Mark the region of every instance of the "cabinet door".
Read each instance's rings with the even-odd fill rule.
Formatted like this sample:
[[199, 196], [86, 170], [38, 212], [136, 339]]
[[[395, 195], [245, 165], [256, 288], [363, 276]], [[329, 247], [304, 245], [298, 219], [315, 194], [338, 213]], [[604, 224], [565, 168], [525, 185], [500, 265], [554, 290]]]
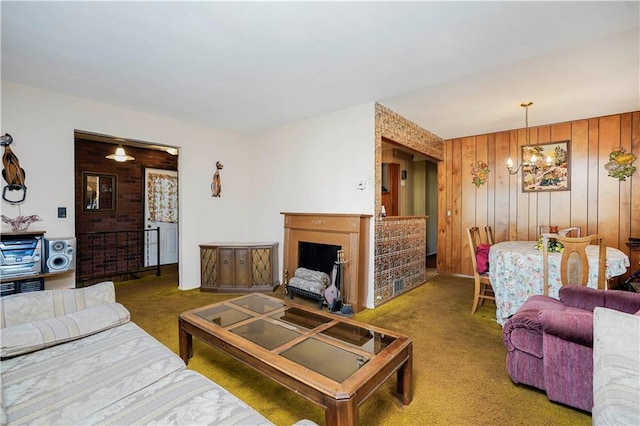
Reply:
[[242, 287], [249, 287], [251, 284], [250, 280], [251, 278], [250, 269], [249, 252], [249, 248], [237, 248], [234, 250], [235, 254], [235, 278], [234, 282], [235, 286]]
[[234, 249], [230, 248], [218, 248], [218, 265], [219, 269], [218, 286], [228, 287], [234, 285]]

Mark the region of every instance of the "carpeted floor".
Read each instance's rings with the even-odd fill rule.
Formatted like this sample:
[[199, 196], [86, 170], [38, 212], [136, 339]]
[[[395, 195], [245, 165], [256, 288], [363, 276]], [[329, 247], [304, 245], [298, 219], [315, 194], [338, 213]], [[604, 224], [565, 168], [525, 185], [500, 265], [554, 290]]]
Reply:
[[[502, 342], [500, 326], [495, 322], [495, 307], [490, 304], [480, 307], [475, 315], [470, 314], [473, 289], [473, 279], [446, 275], [438, 275], [419, 287], [377, 308], [358, 313], [353, 319], [406, 333], [413, 339], [413, 370], [414, 400], [409, 406], [402, 406], [395, 394], [396, 379], [392, 377], [360, 407], [360, 422], [364, 425], [591, 425], [590, 414], [548, 401], [544, 392], [512, 383], [505, 369], [506, 350]], [[290, 425], [303, 418], [310, 419], [321, 425], [325, 423], [323, 410], [298, 395], [194, 338], [194, 356], [190, 361], [188, 368], [198, 371], [225, 387], [277, 425]], [[180, 312], [236, 296], [231, 294], [204, 293], [197, 290], [181, 291], [177, 289], [175, 273], [164, 271], [162, 277], [148, 276], [138, 280], [119, 283], [116, 287], [117, 300], [131, 311], [133, 321], [178, 354], [177, 317]], [[315, 302], [297, 298], [295, 301], [315, 306]], [[275, 296], [285, 297], [279, 290]]]

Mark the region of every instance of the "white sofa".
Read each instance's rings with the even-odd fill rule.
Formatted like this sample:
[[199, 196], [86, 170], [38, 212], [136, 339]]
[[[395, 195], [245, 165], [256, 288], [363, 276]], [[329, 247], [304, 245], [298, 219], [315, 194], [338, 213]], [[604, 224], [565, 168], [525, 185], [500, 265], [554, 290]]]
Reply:
[[594, 309], [593, 384], [594, 405], [592, 412], [593, 425], [640, 425], [640, 311], [634, 315], [605, 308], [599, 307]]
[[[1, 385], [1, 424], [76, 425], [184, 424], [265, 425], [271, 423], [246, 404], [215, 383], [198, 373], [187, 369], [180, 358], [130, 320], [129, 311], [116, 301], [113, 282], [105, 282], [84, 289], [54, 290], [12, 295], [0, 299]], [[301, 420], [300, 425], [314, 423]]]

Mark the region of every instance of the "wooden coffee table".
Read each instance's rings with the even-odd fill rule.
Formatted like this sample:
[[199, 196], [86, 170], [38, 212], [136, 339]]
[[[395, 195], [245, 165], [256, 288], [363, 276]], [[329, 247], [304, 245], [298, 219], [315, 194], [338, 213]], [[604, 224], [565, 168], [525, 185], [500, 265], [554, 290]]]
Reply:
[[180, 355], [186, 364], [193, 353], [192, 336], [196, 337], [324, 408], [326, 423], [332, 425], [358, 425], [358, 407], [392, 375], [397, 372], [397, 389], [403, 404], [408, 405], [412, 399], [412, 341], [409, 337], [343, 317], [327, 313], [258, 293], [254, 293], [181, 313], [179, 320], [179, 333]]

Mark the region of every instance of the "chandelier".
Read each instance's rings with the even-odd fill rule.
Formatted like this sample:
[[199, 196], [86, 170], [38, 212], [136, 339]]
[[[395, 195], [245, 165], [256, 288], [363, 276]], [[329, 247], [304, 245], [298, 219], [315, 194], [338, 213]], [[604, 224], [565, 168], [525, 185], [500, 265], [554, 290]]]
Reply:
[[[507, 168], [510, 175], [516, 175], [523, 166], [528, 167], [536, 166], [539, 160], [536, 154], [531, 152], [533, 151], [530, 145], [530, 140], [528, 124], [528, 108], [534, 104], [530, 101], [528, 102], [524, 102], [519, 105], [525, 109], [525, 122], [526, 144], [523, 148], [523, 158], [521, 163], [514, 169], [513, 160], [509, 157], [507, 161]], [[551, 163], [552, 159], [548, 157], [545, 162], [548, 166]], [[526, 157], [524, 153], [527, 153]]]

